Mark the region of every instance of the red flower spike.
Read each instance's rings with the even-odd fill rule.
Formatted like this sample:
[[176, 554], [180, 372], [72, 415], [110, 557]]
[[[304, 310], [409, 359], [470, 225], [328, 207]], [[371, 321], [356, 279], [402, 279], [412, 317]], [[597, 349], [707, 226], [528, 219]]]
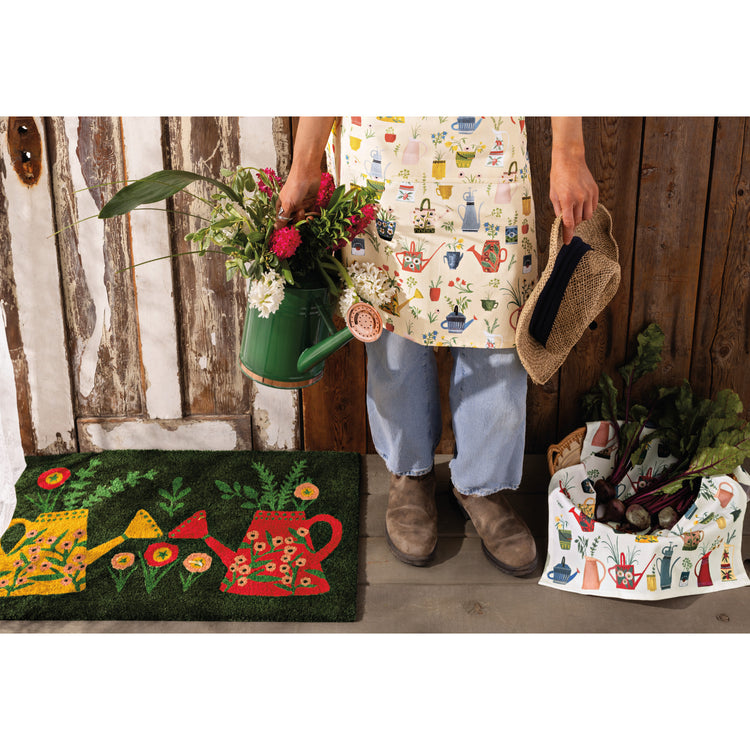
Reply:
[[296, 251], [301, 242], [301, 237], [297, 229], [293, 227], [283, 227], [274, 231], [271, 236], [271, 250], [279, 257], [283, 259], [291, 257]]
[[321, 176], [321, 180], [320, 185], [316, 199], [315, 207], [319, 209], [327, 206], [334, 191], [335, 187], [333, 178], [328, 172], [324, 172]]

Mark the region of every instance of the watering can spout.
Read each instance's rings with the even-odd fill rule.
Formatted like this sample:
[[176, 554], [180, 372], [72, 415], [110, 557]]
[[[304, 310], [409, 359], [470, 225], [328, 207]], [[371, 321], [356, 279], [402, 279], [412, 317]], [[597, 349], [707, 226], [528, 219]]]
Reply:
[[323, 305], [317, 305], [322, 320], [329, 333], [328, 337], [305, 349], [300, 355], [297, 361], [297, 369], [301, 374], [313, 367], [342, 347], [354, 338], [364, 342], [370, 342], [376, 340], [382, 332], [382, 321], [378, 312], [370, 304], [359, 302], [351, 306], [345, 316], [346, 327], [340, 330], [335, 328], [329, 312]]

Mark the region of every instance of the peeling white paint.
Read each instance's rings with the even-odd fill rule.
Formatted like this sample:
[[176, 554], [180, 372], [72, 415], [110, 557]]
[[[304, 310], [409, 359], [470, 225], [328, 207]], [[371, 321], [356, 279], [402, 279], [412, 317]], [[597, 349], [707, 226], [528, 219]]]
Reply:
[[275, 169], [276, 161], [276, 152], [273, 140], [273, 132], [272, 128], [273, 118], [269, 117], [245, 117], [239, 119], [240, 137], [239, 141], [241, 166], [259, 168], [270, 167]]
[[0, 159], [6, 166], [3, 183], [8, 203], [8, 220], [12, 246], [3, 250], [12, 253], [20, 328], [28, 370], [31, 417], [37, 445], [40, 449], [56, 443], [58, 433], [62, 435], [68, 450], [74, 450], [75, 444], [71, 437], [75, 430], [72, 408], [71, 384], [69, 379], [56, 246], [46, 153], [46, 142], [42, 118], [34, 118], [43, 142], [42, 174], [38, 183], [30, 188], [23, 184], [13, 170], [7, 148], [6, 127], [0, 128]]
[[79, 368], [79, 392], [84, 397], [91, 396], [95, 383], [95, 376], [100, 346], [103, 336], [109, 328], [110, 313], [108, 296], [104, 280], [105, 269], [104, 256], [104, 222], [96, 218], [99, 210], [87, 186], [76, 151], [78, 140], [78, 126], [79, 122], [77, 117], [65, 117], [64, 121], [73, 189], [76, 193], [76, 212], [79, 219], [88, 219], [77, 224], [78, 238], [78, 251], [88, 292], [93, 302], [96, 315], [96, 320], [91, 337], [84, 341]]
[[206, 370], [208, 365], [208, 361], [207, 357], [204, 355], [199, 358], [198, 363], [200, 368], [204, 370]]
[[126, 450], [146, 449], [167, 450], [234, 450], [237, 445], [237, 435], [232, 425], [226, 422], [213, 421], [184, 423], [170, 429], [158, 423], [127, 421], [115, 425], [111, 424], [83, 423], [80, 426], [96, 449], [107, 450], [121, 449]]
[[[298, 391], [272, 388], [253, 382], [253, 395], [252, 399], [255, 440], [257, 448], [275, 450], [294, 449], [298, 447], [299, 404]], [[276, 168], [276, 153], [273, 141], [272, 118], [260, 117], [239, 118], [239, 137], [240, 159], [242, 166], [259, 168], [268, 167]]]
[[253, 420], [255, 427], [256, 437], [260, 436], [262, 448], [275, 450], [296, 449], [297, 443], [296, 426], [298, 422], [298, 405], [297, 390], [288, 390], [273, 388], [261, 384], [255, 383], [255, 392], [253, 400]]
[[[149, 417], [163, 419], [179, 418], [182, 414], [180, 394], [176, 328], [171, 269], [168, 259], [138, 266], [134, 269], [142, 363], [145, 374], [146, 411]], [[127, 174], [129, 180], [139, 179], [163, 168], [160, 119], [156, 117], [127, 117], [122, 120]], [[166, 201], [151, 204], [151, 209], [133, 211], [130, 215], [133, 264], [139, 264], [152, 259], [165, 257], [171, 253], [166, 208]]]

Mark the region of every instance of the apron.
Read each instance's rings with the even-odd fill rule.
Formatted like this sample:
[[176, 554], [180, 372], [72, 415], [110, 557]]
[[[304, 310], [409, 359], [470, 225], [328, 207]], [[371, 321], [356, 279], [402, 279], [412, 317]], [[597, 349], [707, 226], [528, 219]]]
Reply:
[[380, 306], [385, 328], [426, 346], [505, 348], [515, 347], [515, 330], [520, 312], [539, 276], [535, 226], [524, 117], [344, 117], [335, 124], [327, 149], [329, 169], [339, 184], [369, 186], [378, 193], [376, 222], [344, 249], [344, 262], [365, 261], [384, 269], [398, 290], [390, 305]]

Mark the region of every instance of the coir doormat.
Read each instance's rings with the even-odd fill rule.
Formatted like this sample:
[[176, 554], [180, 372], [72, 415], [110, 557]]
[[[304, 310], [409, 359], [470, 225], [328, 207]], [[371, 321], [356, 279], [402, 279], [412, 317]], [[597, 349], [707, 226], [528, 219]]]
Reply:
[[28, 457], [26, 470], [15, 487], [18, 500], [14, 518], [0, 541], [0, 619], [76, 620], [354, 621], [356, 614], [360, 458], [358, 454], [334, 452], [166, 451], [145, 450]]

